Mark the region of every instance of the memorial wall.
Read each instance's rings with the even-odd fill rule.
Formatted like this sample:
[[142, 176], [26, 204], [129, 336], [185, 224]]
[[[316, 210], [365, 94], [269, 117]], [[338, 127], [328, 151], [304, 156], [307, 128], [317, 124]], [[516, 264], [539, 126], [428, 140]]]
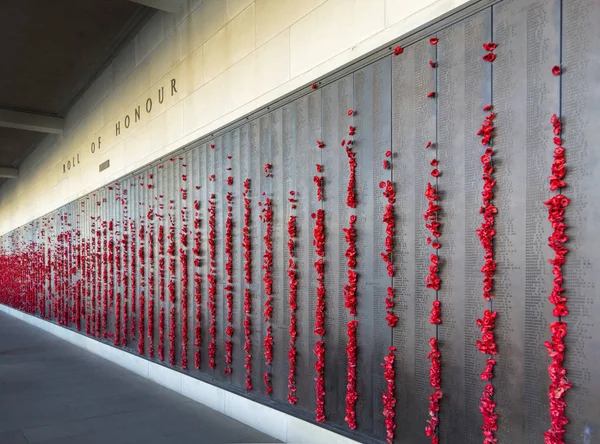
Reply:
[[0, 302], [48, 320], [363, 442], [440, 443], [507, 442], [514, 443], [592, 443], [599, 439], [600, 384], [598, 376], [600, 309], [596, 300], [598, 264], [596, 168], [600, 158], [594, 135], [600, 115], [599, 3], [593, 0], [504, 0], [455, 22], [434, 28], [426, 37], [405, 45], [393, 45], [379, 57], [313, 83], [279, 104], [228, 126], [6, 234], [0, 240]]

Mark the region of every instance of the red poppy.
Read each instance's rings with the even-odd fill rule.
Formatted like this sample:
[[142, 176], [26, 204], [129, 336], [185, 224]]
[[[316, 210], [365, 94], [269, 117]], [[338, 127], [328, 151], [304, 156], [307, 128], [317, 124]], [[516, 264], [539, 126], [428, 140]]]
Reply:
[[430, 60], [429, 63], [429, 65], [432, 67], [430, 68], [434, 68], [436, 67], [436, 63], [434, 61]]
[[317, 88], [317, 84], [316, 83], [312, 83], [311, 87], [312, 89], [316, 89]]
[[492, 42], [488, 42], [490, 43], [485, 43], [483, 44], [483, 48], [487, 51], [491, 51], [495, 50], [497, 46], [496, 43]]
[[394, 55], [398, 55], [402, 53], [403, 52], [403, 48], [400, 46], [396, 46], [398, 47], [395, 47], [394, 51]]
[[322, 141], [318, 140], [317, 139], [317, 144], [319, 148], [324, 148], [325, 146], [325, 145]]
[[439, 170], [436, 168], [431, 171], [431, 175], [434, 177], [438, 177], [440, 174]]
[[487, 53], [483, 58], [483, 60], [488, 62], [492, 62], [496, 59], [496, 55], [492, 53]]
[[489, 104], [483, 107], [483, 111], [485, 111], [486, 112], [491, 110], [493, 106], [491, 105], [493, 104]]
[[430, 140], [428, 143], [427, 141], [426, 148], [428, 148], [432, 146], [432, 142]]
[[213, 145], [212, 143], [210, 146], [211, 149], [214, 149], [215, 147], [214, 143]]
[[431, 166], [436, 166], [440, 163], [439, 162], [438, 160], [434, 158], [430, 163]]
[[355, 113], [354, 112], [352, 109], [349, 109], [347, 113], [349, 115], [347, 116], [351, 116]]
[[385, 155], [386, 157], [390, 157], [392, 155], [392, 151], [386, 151]]
[[435, 96], [435, 92], [432, 91], [428, 93], [427, 96], [429, 98], [434, 98]]
[[432, 45], [436, 45], [438, 43], [439, 39], [435, 37], [431, 37], [430, 40], [430, 44]]
[[552, 74], [556, 76], [560, 75], [561, 74], [561, 70], [560, 66], [556, 65], [552, 67]]

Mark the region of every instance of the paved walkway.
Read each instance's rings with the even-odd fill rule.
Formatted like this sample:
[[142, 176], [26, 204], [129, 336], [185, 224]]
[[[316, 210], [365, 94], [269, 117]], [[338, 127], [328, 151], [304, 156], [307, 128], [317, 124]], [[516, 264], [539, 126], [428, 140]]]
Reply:
[[119, 367], [101, 358], [5, 314], [0, 312], [0, 444], [7, 444], [160, 444], [274, 443], [279, 441], [230, 418]]

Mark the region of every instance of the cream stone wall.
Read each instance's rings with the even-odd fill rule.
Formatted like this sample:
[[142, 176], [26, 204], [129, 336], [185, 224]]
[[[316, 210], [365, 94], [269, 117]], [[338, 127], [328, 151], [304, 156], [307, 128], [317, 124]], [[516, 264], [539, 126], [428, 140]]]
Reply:
[[[150, 162], [387, 43], [462, 4], [467, 0], [189, 0], [177, 14], [157, 13], [99, 76], [68, 113], [63, 136], [48, 136], [21, 166], [21, 178], [9, 181], [0, 190], [0, 235], [5, 233]], [[110, 167], [99, 173], [99, 164], [110, 159]], [[145, 110], [148, 97], [152, 99], [151, 112]], [[175, 82], [177, 92], [171, 93], [171, 79]], [[139, 120], [135, 123], [135, 110], [140, 107]], [[129, 128], [125, 128], [125, 116], [130, 118]], [[162, 104], [157, 93], [163, 87]], [[120, 135], [114, 128], [120, 121]], [[70, 160], [71, 168], [63, 172]]]

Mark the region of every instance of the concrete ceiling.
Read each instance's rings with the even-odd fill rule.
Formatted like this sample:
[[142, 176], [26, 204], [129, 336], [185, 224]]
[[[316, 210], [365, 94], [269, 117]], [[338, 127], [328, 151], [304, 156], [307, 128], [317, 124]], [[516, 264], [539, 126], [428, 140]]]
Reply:
[[[132, 1], [120, 0], [0, 0], [0, 53], [2, 57], [0, 69], [0, 167], [18, 167], [29, 153], [53, 129], [48, 129], [61, 120], [38, 116], [63, 117], [81, 93], [114, 56], [117, 50], [148, 20], [155, 10]], [[40, 120], [52, 121], [48, 128], [44, 125], [29, 125]], [[1, 116], [10, 114], [8, 124]], [[13, 128], [28, 128], [32, 131]]]

